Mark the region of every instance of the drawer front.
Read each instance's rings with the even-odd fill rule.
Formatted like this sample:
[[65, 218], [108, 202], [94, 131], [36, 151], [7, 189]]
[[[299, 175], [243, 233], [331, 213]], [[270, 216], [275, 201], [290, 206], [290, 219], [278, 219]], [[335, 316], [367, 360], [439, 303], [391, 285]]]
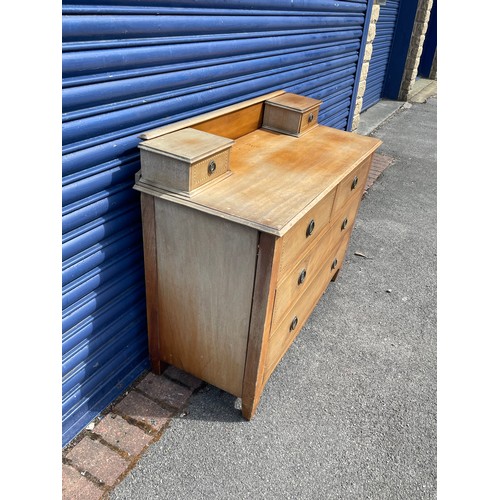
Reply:
[[299, 297], [308, 287], [310, 283], [314, 280], [318, 272], [323, 268], [325, 263], [332, 253], [332, 249], [339, 244], [336, 232], [329, 230], [317, 242], [299, 261], [294, 264], [289, 273], [278, 283], [276, 291], [272, 323], [275, 325], [279, 324], [284, 314], [287, 310]]
[[298, 334], [312, 312], [317, 302], [318, 302], [330, 281], [342, 265], [345, 254], [349, 243], [350, 235], [350, 230], [334, 250], [330, 252], [326, 259], [323, 263], [319, 272], [299, 299], [292, 307], [288, 313], [285, 313], [282, 320], [271, 333], [269, 341], [264, 380], [267, 380]]
[[342, 266], [345, 255], [349, 244], [352, 227], [349, 231], [343, 238], [330, 255], [330, 269], [332, 277], [337, 273]]
[[229, 160], [230, 150], [228, 149], [201, 160], [191, 166], [190, 190], [193, 190], [201, 186], [225, 173], [229, 170]]
[[307, 320], [323, 293], [331, 279], [335, 273], [331, 268], [331, 255], [324, 261], [320, 271], [291, 309], [284, 315], [282, 320], [271, 332], [268, 347], [265, 372], [265, 381], [268, 378], [295, 338]]
[[334, 246], [352, 229], [360, 202], [361, 193], [359, 191], [358, 196], [354, 197], [345, 205], [338, 210], [333, 214], [334, 218], [331, 225], [332, 227], [332, 246]]
[[316, 126], [318, 121], [319, 106], [314, 108], [309, 111], [304, 113], [301, 118], [299, 129], [299, 134], [302, 134], [312, 128]]
[[332, 207], [335, 190], [329, 193], [297, 222], [283, 237], [278, 280], [279, 282], [286, 272], [306, 249], [307, 246], [311, 245], [329, 224], [330, 215]]
[[[334, 202], [333, 211], [341, 209], [346, 202], [352, 197], [356, 196], [361, 196], [365, 187], [368, 174], [371, 163], [371, 156], [365, 160], [355, 169], [339, 184]], [[335, 214], [331, 217], [334, 218]]]

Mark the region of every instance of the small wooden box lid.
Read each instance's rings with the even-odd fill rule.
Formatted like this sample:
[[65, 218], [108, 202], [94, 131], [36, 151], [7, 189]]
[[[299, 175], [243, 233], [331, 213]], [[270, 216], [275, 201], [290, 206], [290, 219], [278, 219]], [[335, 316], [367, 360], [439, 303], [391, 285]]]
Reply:
[[279, 107], [280, 107], [305, 113], [310, 110], [320, 105], [322, 101], [308, 97], [295, 94], [291, 93], [286, 93], [268, 100], [265, 102]]
[[194, 163], [208, 156], [223, 150], [227, 149], [233, 145], [234, 141], [230, 139], [191, 128], [187, 128], [152, 139], [143, 142], [138, 145], [139, 148], [178, 159], [190, 164]]

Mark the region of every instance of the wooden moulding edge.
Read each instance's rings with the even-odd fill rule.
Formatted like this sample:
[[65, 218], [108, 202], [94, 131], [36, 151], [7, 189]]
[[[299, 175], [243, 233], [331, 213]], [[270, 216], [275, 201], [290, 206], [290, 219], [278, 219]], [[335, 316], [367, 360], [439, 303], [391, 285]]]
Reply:
[[145, 287], [147, 307], [147, 321], [149, 354], [152, 372], [160, 374], [162, 370], [162, 365], [160, 357], [159, 340], [158, 305], [157, 299], [158, 291], [157, 263], [156, 240], [156, 231], [155, 198], [149, 194], [141, 193], [141, 208], [143, 223], [143, 241], [144, 255]]
[[259, 242], [259, 250], [257, 258], [255, 279], [249, 330], [242, 391], [242, 416], [249, 421], [255, 413], [264, 387], [264, 373], [268, 342], [268, 335], [270, 330], [272, 313], [274, 305], [274, 292], [279, 268], [278, 264], [280, 256], [282, 239], [266, 233], [260, 233]]
[[187, 206], [199, 211], [227, 220], [258, 230], [262, 232], [276, 236], [283, 236], [282, 232], [276, 228], [257, 223], [251, 220], [229, 214], [206, 206], [198, 203], [192, 199], [163, 189], [159, 189], [145, 182], [141, 179], [138, 180], [133, 187], [135, 190], [169, 201]]

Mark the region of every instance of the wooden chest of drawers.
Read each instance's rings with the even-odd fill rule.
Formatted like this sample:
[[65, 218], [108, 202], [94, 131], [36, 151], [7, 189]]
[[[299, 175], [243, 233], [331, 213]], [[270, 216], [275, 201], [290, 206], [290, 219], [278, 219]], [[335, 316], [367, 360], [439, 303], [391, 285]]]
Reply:
[[148, 139], [190, 127], [235, 140], [231, 153], [231, 176], [188, 198], [150, 184], [138, 174], [135, 188], [141, 192], [145, 262], [149, 347], [153, 372], [162, 373], [164, 363], [171, 364], [242, 399], [242, 415], [251, 420], [266, 382], [309, 316], [331, 280], [335, 279], [342, 264], [374, 152], [381, 143], [378, 139], [360, 136], [319, 125], [300, 138], [261, 129], [265, 99], [282, 94], [278, 92], [142, 134], [141, 138]]

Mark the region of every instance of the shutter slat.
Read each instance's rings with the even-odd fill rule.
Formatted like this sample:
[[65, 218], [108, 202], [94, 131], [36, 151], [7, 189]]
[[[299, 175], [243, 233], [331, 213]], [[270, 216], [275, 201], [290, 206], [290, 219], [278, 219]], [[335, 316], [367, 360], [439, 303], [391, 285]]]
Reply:
[[382, 97], [387, 67], [390, 55], [399, 8], [399, 4], [400, 0], [387, 0], [386, 5], [381, 5], [379, 17], [376, 26], [376, 35], [373, 44], [372, 58], [369, 65], [365, 91], [362, 108], [363, 111], [377, 103]]

